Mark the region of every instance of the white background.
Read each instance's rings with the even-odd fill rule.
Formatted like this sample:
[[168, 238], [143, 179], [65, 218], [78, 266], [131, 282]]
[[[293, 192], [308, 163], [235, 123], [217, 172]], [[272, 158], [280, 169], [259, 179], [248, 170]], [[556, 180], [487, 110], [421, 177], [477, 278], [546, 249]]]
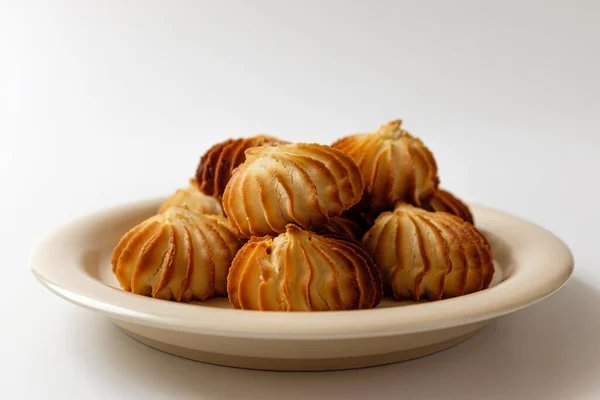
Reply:
[[[81, 399], [226, 399], [397, 398], [440, 399], [490, 398], [565, 399], [600, 398], [600, 265], [598, 254], [600, 143], [600, 3], [592, 1], [446, 1], [404, 2], [382, 1], [206, 1], [202, 2], [74, 1], [0, 3], [0, 243], [1, 255], [0, 383], [3, 398]], [[156, 352], [126, 337], [102, 317], [54, 297], [33, 279], [27, 264], [28, 251], [40, 237], [70, 219], [107, 206], [166, 194], [187, 183], [201, 154], [215, 141], [265, 132], [291, 140], [330, 142], [344, 134], [371, 130], [396, 117], [404, 119], [406, 129], [421, 137], [437, 156], [443, 186], [471, 202], [482, 203], [525, 217], [555, 232], [571, 247], [576, 259], [575, 274], [567, 286], [551, 298], [492, 324], [472, 340], [437, 355], [386, 367], [335, 373], [283, 374], [238, 370], [197, 363]]]

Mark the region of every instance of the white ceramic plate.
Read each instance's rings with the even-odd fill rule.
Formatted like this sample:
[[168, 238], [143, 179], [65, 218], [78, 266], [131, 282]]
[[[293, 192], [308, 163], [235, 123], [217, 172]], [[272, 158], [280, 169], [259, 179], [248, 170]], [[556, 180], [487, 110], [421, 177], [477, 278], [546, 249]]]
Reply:
[[353, 368], [396, 362], [429, 354], [446, 348], [465, 340], [493, 319], [532, 304], [555, 292], [567, 281], [574, 267], [570, 250], [553, 234], [531, 223], [485, 207], [473, 206], [476, 223], [491, 243], [496, 265], [496, 274], [490, 288], [480, 292], [442, 301], [414, 303], [385, 299], [377, 309], [369, 310], [322, 312], [263, 312], [231, 309], [226, 298], [188, 304], [159, 300], [121, 291], [112, 273], [110, 263], [112, 249], [127, 230], [156, 212], [161, 199], [120, 206], [76, 220], [46, 237], [32, 252], [30, 262], [34, 275], [48, 289], [71, 302], [104, 314], [129, 335], [150, 346], [177, 355], [205, 362], [249, 368], [284, 370], [320, 370]]

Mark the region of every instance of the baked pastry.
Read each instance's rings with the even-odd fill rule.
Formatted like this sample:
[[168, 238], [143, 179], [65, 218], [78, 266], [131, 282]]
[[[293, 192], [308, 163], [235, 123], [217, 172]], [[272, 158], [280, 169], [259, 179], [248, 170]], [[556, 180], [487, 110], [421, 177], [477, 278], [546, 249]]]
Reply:
[[447, 212], [453, 215], [457, 216], [466, 221], [474, 225], [474, 220], [471, 212], [468, 206], [450, 192], [442, 189], [438, 189], [425, 208], [431, 211], [440, 211]]
[[253, 237], [238, 253], [233, 261], [227, 281], [229, 300], [234, 308], [241, 309], [279, 311], [314, 311], [364, 309], [376, 307], [380, 302], [382, 294], [382, 284], [379, 272], [371, 259], [358, 242], [338, 239], [330, 236], [322, 236], [291, 224], [286, 226], [286, 232], [277, 236]]
[[365, 232], [359, 223], [352, 219], [342, 215], [340, 216], [332, 217], [327, 224], [315, 230], [319, 233], [326, 234], [333, 234], [344, 235], [354, 240], [360, 240]]
[[285, 143], [284, 141], [267, 135], [258, 135], [248, 138], [230, 139], [212, 146], [201, 158], [196, 173], [196, 178], [199, 183], [200, 190], [206, 194], [219, 197], [222, 195], [234, 169], [245, 161], [245, 152], [248, 148], [270, 144], [276, 144]]
[[372, 256], [381, 272], [386, 290], [391, 292], [397, 300], [418, 299], [436, 300], [463, 295], [487, 288], [493, 278], [494, 268], [490, 246], [484, 237], [473, 225], [445, 212], [431, 212], [400, 202], [393, 212], [384, 212], [377, 219], [374, 226], [364, 235], [363, 242], [368, 252]]
[[111, 261], [113, 270], [122, 288], [127, 291], [160, 299], [181, 301], [202, 300], [215, 296], [226, 296], [226, 277], [233, 258], [243, 244], [225, 217], [201, 214], [183, 207], [170, 207], [161, 213], [149, 218], [133, 228], [124, 235], [114, 250]]
[[163, 212], [167, 209], [173, 206], [184, 206], [194, 211], [205, 214], [211, 214], [225, 216], [220, 201], [216, 198], [205, 194], [200, 191], [197, 180], [192, 178], [188, 187], [183, 189], [178, 190], [160, 206], [158, 213]]
[[331, 217], [337, 216], [360, 200], [364, 187], [360, 172], [352, 159], [341, 152], [328, 146], [316, 144], [283, 144], [285, 145], [254, 147], [246, 151], [246, 161], [236, 169], [227, 186], [223, 195], [223, 208], [233, 226], [245, 237], [277, 234], [285, 231], [287, 223], [294, 223], [306, 229], [313, 229], [327, 224]]
[[402, 121], [398, 120], [384, 125], [376, 132], [371, 133], [351, 135], [338, 140], [332, 146], [353, 158], [361, 171], [365, 185], [365, 199], [361, 203], [369, 207], [371, 211], [379, 211], [393, 208], [394, 204], [399, 201], [420, 205], [430, 198], [436, 192], [439, 181], [437, 174], [437, 166], [433, 155], [420, 139], [414, 137], [401, 128]]

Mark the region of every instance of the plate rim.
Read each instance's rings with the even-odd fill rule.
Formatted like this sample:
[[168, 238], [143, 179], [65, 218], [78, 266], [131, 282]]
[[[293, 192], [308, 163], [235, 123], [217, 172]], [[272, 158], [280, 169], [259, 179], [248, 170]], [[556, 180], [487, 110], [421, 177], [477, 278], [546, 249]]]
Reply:
[[[561, 239], [543, 227], [502, 211], [478, 204], [469, 204], [477, 221], [482, 218], [496, 228], [487, 230], [500, 237], [517, 257], [514, 263], [527, 261], [527, 257], [537, 256], [536, 265], [518, 268], [504, 281], [488, 289], [467, 295], [435, 302], [367, 310], [328, 311], [322, 312], [269, 312], [215, 308], [194, 304], [184, 304], [145, 297], [111, 287], [85, 274], [81, 268], [56, 267], [67, 263], [77, 263], [77, 258], [70, 254], [61, 254], [56, 244], [65, 243], [79, 231], [102, 221], [142, 209], [155, 210], [163, 197], [117, 205], [79, 217], [46, 235], [30, 252], [29, 263], [32, 273], [41, 284], [55, 294], [75, 304], [104, 314], [111, 318], [164, 329], [219, 336], [297, 340], [310, 339], [346, 339], [416, 333], [436, 330], [488, 320], [511, 313], [540, 301], [558, 291], [568, 280], [573, 273], [574, 261], [571, 251]], [[68, 246], [64, 245], [61, 251], [66, 252]]]

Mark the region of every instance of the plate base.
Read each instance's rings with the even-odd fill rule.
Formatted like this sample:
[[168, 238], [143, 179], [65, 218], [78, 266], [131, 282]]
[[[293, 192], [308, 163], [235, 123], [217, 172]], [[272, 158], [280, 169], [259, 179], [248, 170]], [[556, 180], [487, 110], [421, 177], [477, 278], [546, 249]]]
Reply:
[[182, 347], [158, 341], [138, 334], [121, 327], [118, 328], [132, 338], [148, 346], [161, 351], [185, 358], [206, 363], [246, 369], [280, 371], [322, 371], [343, 370], [377, 366], [405, 361], [429, 355], [446, 349], [461, 343], [476, 334], [481, 328], [467, 334], [437, 343], [417, 348], [382, 354], [354, 357], [326, 359], [295, 359], [247, 357], [215, 353]]

